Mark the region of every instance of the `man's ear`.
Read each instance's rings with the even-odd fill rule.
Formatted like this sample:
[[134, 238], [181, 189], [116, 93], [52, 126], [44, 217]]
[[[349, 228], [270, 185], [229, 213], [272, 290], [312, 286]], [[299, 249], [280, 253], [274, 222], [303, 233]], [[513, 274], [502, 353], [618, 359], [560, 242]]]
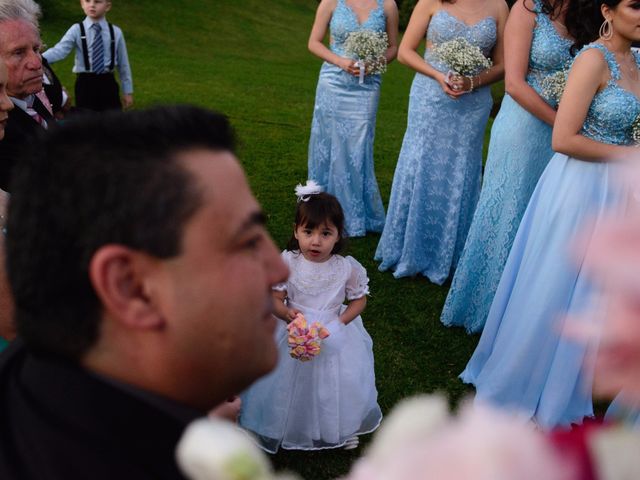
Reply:
[[89, 276], [94, 289], [103, 306], [105, 313], [127, 328], [138, 329], [162, 329], [165, 324], [164, 317], [151, 299], [149, 288], [148, 276], [153, 268], [157, 268], [157, 260], [139, 251], [120, 245], [113, 244], [101, 247], [94, 253], [89, 266]]

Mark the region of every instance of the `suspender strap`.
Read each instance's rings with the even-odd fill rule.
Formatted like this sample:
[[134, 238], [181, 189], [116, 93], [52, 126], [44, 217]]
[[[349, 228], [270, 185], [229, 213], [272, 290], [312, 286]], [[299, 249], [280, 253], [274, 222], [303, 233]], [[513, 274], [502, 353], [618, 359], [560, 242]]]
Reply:
[[85, 67], [85, 71], [89, 72], [91, 71], [91, 67], [89, 59], [89, 54], [88, 50], [87, 41], [86, 31], [84, 27], [83, 22], [80, 22], [79, 24], [81, 36], [82, 50], [84, 59]]
[[114, 28], [112, 24], [108, 23], [109, 30], [110, 34], [110, 46], [111, 60], [109, 68], [109, 71], [113, 72], [115, 65], [115, 39]]
[[[85, 70], [90, 73], [91, 67], [89, 57], [89, 52], [88, 48], [86, 31], [82, 21], [78, 24], [80, 28], [82, 49], [85, 66]], [[109, 71], [113, 71], [115, 67], [115, 52], [116, 48], [114, 26], [110, 23], [108, 23], [109, 30], [110, 36], [110, 47], [111, 59], [109, 67]]]

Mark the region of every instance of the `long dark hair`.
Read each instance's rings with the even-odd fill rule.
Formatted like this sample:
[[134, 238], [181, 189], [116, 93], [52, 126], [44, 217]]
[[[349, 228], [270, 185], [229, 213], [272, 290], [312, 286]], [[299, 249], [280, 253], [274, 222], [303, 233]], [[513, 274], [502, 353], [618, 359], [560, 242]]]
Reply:
[[[330, 253], [335, 254], [340, 253], [346, 245], [346, 239], [344, 229], [344, 214], [341, 206], [336, 197], [325, 192], [310, 195], [306, 201], [298, 201], [296, 209], [294, 231], [298, 226], [303, 226], [312, 229], [330, 222], [338, 229], [339, 239]], [[300, 250], [298, 241], [293, 234], [287, 245], [286, 249], [290, 251]]]
[[541, 12], [531, 9], [527, 7], [526, 2], [523, 2], [524, 8], [534, 13], [541, 13], [548, 15], [551, 20], [557, 19], [562, 11], [564, 6], [566, 2], [571, 0], [555, 0], [552, 5], [551, 0], [542, 0], [542, 7]]
[[622, 0], [571, 0], [568, 6], [565, 23], [568, 31], [574, 39], [574, 43], [572, 47], [572, 53], [574, 54], [585, 45], [596, 40], [599, 36], [599, 30], [604, 20], [601, 10], [601, 5], [606, 5], [612, 9], [619, 4]]

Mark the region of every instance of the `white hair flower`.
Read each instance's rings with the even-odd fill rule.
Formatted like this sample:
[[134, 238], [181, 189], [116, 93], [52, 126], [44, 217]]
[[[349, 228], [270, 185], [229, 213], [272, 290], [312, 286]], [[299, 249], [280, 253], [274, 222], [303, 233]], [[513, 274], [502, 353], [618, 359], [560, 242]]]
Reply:
[[299, 201], [307, 202], [309, 200], [310, 196], [321, 193], [323, 190], [321, 186], [313, 180], [307, 180], [306, 185], [298, 184], [295, 188], [295, 193]]

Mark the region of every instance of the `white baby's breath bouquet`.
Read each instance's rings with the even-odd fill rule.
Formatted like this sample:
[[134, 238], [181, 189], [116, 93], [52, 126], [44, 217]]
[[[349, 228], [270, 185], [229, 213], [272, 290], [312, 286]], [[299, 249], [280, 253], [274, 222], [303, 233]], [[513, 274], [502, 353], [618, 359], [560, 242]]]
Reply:
[[477, 46], [471, 44], [465, 38], [457, 37], [451, 40], [438, 44], [433, 47], [432, 53], [436, 59], [447, 66], [450, 70], [452, 75], [472, 76], [491, 67], [492, 62], [489, 58], [485, 57], [481, 49]]
[[388, 47], [388, 37], [386, 32], [380, 32], [369, 30], [360, 30], [349, 33], [344, 43], [344, 51], [347, 56], [357, 61], [360, 68], [360, 84], [364, 80], [365, 70], [367, 74], [381, 74], [386, 72], [387, 64], [385, 54]]
[[566, 85], [568, 74], [568, 70], [563, 69], [545, 77], [541, 82], [542, 96], [549, 101], [552, 106], [558, 106]]
[[633, 141], [636, 145], [640, 145], [640, 115], [638, 115], [633, 122], [631, 128], [631, 136]]

